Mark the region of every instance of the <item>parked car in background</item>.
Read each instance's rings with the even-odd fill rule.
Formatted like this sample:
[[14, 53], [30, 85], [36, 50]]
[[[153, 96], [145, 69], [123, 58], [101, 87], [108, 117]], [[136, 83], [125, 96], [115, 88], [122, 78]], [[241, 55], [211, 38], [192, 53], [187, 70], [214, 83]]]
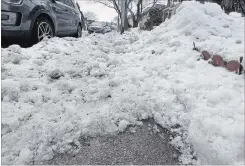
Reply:
[[103, 25], [101, 22], [93, 22], [89, 25], [88, 30], [88, 31], [91, 35], [91, 33], [103, 33], [104, 26]]
[[55, 36], [70, 36], [81, 37], [82, 33], [81, 16], [80, 12], [74, 0], [1, 0], [1, 27], [2, 37], [9, 38], [26, 38], [31, 39], [35, 42], [39, 42], [45, 37], [49, 38]]
[[103, 22], [94, 22], [90, 24], [88, 28], [88, 33], [91, 33], [89, 34], [94, 33], [101, 33], [103, 34], [111, 31], [111, 29], [108, 25], [107, 27]]
[[87, 27], [88, 27], [94, 22], [96, 21], [94, 20], [92, 20], [85, 17], [85, 18], [87, 22]]
[[105, 26], [104, 29], [104, 33], [107, 33], [112, 31], [112, 30], [109, 26]]

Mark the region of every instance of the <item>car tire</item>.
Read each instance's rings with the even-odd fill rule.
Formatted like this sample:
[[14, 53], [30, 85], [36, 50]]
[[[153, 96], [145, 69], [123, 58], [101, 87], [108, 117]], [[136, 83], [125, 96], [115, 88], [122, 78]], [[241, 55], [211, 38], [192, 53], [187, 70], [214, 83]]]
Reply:
[[82, 36], [82, 27], [79, 23], [77, 30], [77, 33], [75, 37], [77, 38], [81, 38]]
[[50, 38], [54, 37], [54, 29], [53, 25], [47, 18], [43, 17], [38, 17], [36, 21], [33, 28], [32, 33], [32, 38], [34, 43], [40, 42], [42, 40], [46, 37]]

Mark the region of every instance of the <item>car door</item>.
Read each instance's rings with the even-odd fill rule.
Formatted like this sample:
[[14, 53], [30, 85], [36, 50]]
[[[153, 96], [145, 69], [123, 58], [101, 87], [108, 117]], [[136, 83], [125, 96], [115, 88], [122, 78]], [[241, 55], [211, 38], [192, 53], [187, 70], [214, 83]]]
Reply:
[[72, 0], [65, 0], [65, 2], [68, 8], [69, 12], [69, 18], [70, 22], [69, 26], [70, 30], [70, 33], [73, 34], [77, 31], [77, 26], [79, 22], [80, 14], [78, 10], [76, 10], [76, 5], [74, 1]]
[[66, 5], [65, 0], [56, 0], [52, 7], [53, 10], [56, 16], [57, 20], [57, 31], [59, 35], [67, 35], [65, 34], [70, 33], [66, 31], [70, 31], [70, 29], [71, 19], [70, 21], [71, 14], [68, 6]]

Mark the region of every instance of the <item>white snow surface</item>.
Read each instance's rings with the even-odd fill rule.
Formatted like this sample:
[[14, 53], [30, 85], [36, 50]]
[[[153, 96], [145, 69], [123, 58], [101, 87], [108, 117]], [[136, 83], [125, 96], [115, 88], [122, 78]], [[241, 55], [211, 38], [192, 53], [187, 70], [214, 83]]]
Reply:
[[[229, 72], [223, 68], [216, 68], [210, 65], [205, 61], [196, 61], [200, 53], [192, 51], [194, 41], [199, 49], [222, 55], [226, 60], [237, 60], [244, 55], [244, 18], [236, 14], [226, 15], [218, 5], [210, 3], [202, 4], [195, 2], [185, 2], [177, 10], [176, 15], [151, 31], [140, 31], [135, 28], [122, 35], [114, 32], [103, 35], [98, 34], [85, 36], [79, 39], [71, 38], [54, 38], [50, 40], [45, 40], [30, 48], [20, 48], [17, 44], [1, 50], [2, 54], [2, 164], [23, 164], [52, 159], [55, 153], [75, 153], [72, 142], [79, 146], [79, 137], [83, 135], [100, 135], [122, 131], [129, 124], [136, 124], [142, 119], [154, 117], [156, 122], [176, 133], [171, 142], [177, 148], [183, 153], [179, 160], [184, 164], [244, 164], [244, 76]], [[50, 75], [54, 71], [62, 76], [56, 80], [52, 79]], [[193, 155], [197, 156], [197, 160], [192, 159]]]

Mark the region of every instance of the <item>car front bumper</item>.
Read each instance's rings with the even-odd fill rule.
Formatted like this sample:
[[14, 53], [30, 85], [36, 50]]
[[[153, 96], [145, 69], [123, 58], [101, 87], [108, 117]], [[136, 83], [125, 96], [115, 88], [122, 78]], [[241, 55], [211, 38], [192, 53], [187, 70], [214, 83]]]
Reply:
[[92, 33], [103, 33], [105, 31], [103, 29], [89, 28], [88, 27], [88, 31]]
[[6, 37], [13, 37], [30, 36], [31, 28], [31, 15], [30, 17], [31, 10], [34, 5], [30, 0], [28, 0], [21, 4], [20, 5], [10, 4], [7, 3], [2, 0], [1, 3], [1, 36]]

